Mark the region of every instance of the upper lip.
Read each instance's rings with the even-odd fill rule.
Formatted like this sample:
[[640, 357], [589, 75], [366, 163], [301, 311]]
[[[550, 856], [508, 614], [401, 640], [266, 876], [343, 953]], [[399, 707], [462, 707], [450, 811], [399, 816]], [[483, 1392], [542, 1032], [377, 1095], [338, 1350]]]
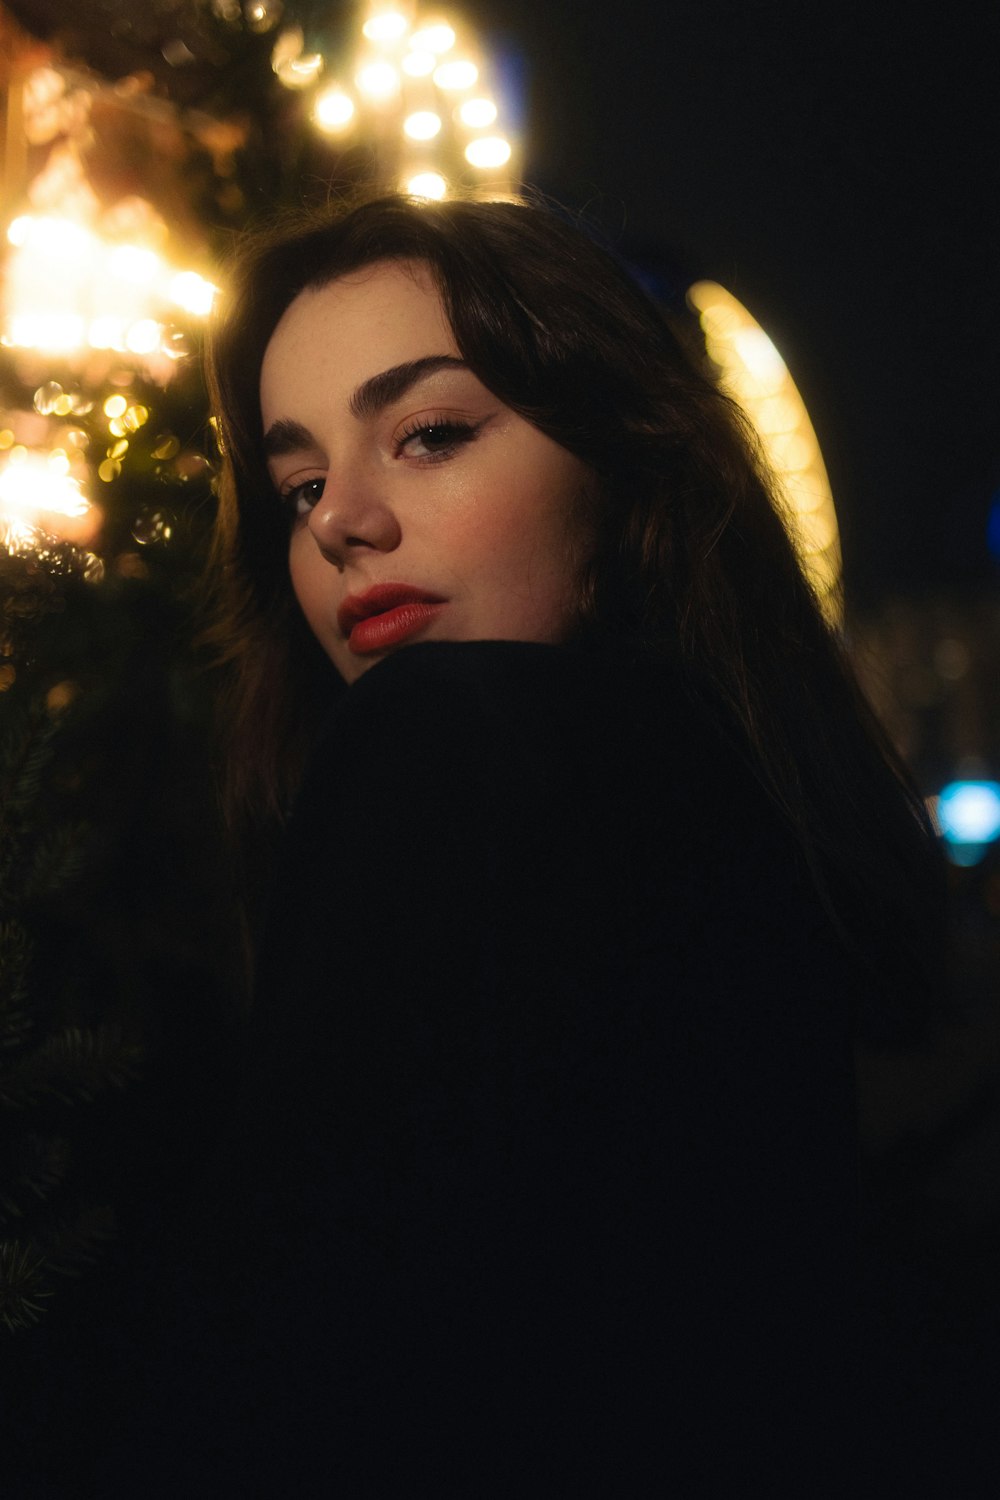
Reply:
[[376, 585], [362, 593], [349, 595], [342, 603], [337, 612], [338, 627], [345, 636], [349, 635], [354, 625], [366, 618], [409, 603], [445, 603], [441, 597], [423, 589], [406, 584], [389, 582]]

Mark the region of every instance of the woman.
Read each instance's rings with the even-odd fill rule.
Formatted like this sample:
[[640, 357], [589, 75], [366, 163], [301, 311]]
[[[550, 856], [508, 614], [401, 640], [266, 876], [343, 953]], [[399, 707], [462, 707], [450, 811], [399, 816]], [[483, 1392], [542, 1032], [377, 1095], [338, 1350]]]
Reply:
[[248, 251], [213, 340], [212, 382], [225, 461], [216, 560], [234, 686], [227, 704], [230, 805], [244, 829], [268, 830], [292, 811], [259, 930], [252, 1040], [242, 1099], [198, 1220], [208, 1252], [168, 1313], [176, 1370], [163, 1447], [182, 1425], [197, 1475], [237, 1476], [248, 1493], [335, 1472], [349, 1494], [391, 1482], [391, 1493], [733, 1493], [753, 1481], [805, 1494], [835, 1493], [849, 1435], [856, 1206], [851, 1047], [856, 1024], [894, 1025], [926, 988], [936, 876], [920, 805], [890, 761], [800, 570], [745, 423], [615, 261], [555, 215], [520, 203], [414, 203], [392, 196], [285, 231]]

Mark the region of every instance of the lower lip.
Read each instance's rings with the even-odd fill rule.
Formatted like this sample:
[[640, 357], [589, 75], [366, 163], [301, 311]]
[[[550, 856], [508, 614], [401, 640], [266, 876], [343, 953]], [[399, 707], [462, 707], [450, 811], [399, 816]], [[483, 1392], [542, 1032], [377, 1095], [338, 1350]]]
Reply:
[[440, 614], [445, 607], [444, 603], [428, 603], [415, 601], [400, 605], [387, 611], [367, 617], [353, 626], [348, 639], [349, 648], [355, 653], [365, 654], [394, 647], [420, 633]]

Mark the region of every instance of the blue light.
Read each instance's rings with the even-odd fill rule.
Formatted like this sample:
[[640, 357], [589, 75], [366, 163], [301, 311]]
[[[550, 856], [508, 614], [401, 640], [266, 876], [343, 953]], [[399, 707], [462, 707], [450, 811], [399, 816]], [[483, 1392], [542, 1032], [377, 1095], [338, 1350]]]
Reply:
[[941, 791], [937, 806], [937, 818], [944, 837], [950, 844], [983, 845], [1000, 838], [1000, 783], [992, 781], [958, 781], [949, 784]]
[[988, 514], [987, 527], [987, 545], [990, 552], [996, 557], [1000, 558], [1000, 491], [997, 491], [994, 497]]

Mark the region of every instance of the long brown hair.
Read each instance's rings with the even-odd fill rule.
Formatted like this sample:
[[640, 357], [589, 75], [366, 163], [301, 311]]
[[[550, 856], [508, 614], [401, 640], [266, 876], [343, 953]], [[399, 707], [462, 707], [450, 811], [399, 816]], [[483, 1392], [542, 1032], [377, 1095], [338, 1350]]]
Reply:
[[739, 409], [685, 351], [660, 311], [613, 256], [557, 213], [528, 203], [455, 201], [434, 203], [389, 196], [310, 216], [250, 240], [230, 281], [226, 311], [214, 330], [208, 371], [225, 459], [213, 566], [220, 625], [233, 676], [227, 705], [230, 805], [265, 821], [281, 816], [294, 791], [319, 707], [339, 687], [337, 678], [305, 627], [292, 598], [287, 567], [287, 521], [274, 500], [262, 449], [258, 378], [265, 349], [280, 317], [299, 293], [380, 260], [420, 261], [431, 270], [463, 359], [496, 397], [590, 466], [600, 482], [600, 542], [580, 584], [580, 637], [620, 638], [645, 655], [684, 662], [746, 754], [761, 784], [793, 831], [813, 879], [842, 936], [869, 953], [877, 946], [873, 921], [887, 921], [918, 952], [936, 897], [936, 876], [924, 807], [884, 737], [803, 574], [752, 431]]

